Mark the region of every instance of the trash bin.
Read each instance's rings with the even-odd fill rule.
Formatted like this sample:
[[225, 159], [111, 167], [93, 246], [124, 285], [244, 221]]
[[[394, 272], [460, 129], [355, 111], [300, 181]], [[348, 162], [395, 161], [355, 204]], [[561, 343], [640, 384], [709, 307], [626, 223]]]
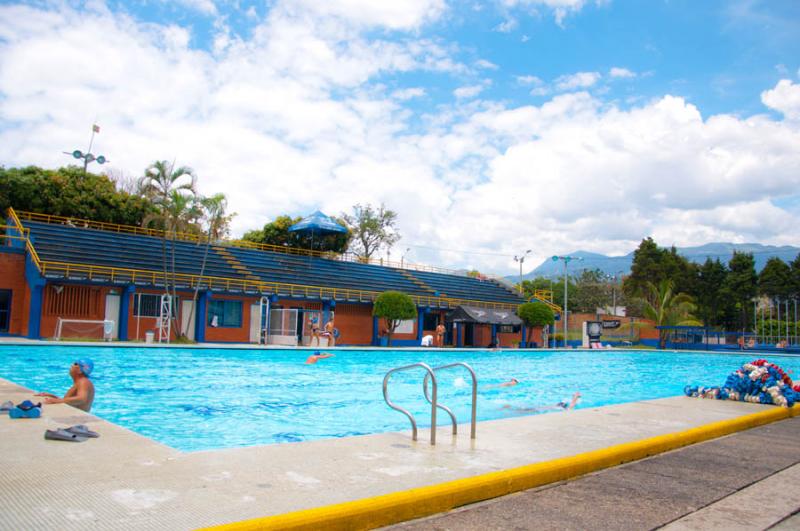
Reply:
[[152, 331], [146, 331], [145, 336], [145, 343], [148, 344], [152, 344], [154, 341], [154, 332]]

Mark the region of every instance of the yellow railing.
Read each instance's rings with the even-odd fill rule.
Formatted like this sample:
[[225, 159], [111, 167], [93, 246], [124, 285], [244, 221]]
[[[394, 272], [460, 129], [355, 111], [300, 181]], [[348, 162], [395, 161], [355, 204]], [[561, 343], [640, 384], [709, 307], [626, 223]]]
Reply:
[[25, 240], [26, 248], [30, 255], [32, 260], [41, 273], [42, 270], [41, 261], [33, 245], [31, 244], [29, 236], [29, 229], [25, 228], [13, 208], [9, 207], [8, 214], [14, 224], [12, 228], [16, 229]]
[[[370, 301], [377, 297], [382, 292], [344, 288], [332, 288], [317, 286], [262, 281], [180, 273], [172, 274], [168, 272], [166, 276], [170, 281], [185, 287], [193, 288], [199, 286], [214, 290], [272, 293], [284, 295], [347, 300]], [[42, 274], [57, 274], [65, 276], [80, 275], [90, 280], [115, 282], [159, 284], [164, 282], [164, 272], [52, 261], [41, 262]], [[410, 295], [418, 306], [444, 306], [473, 305], [502, 309], [513, 309], [517, 306], [513, 304], [432, 296]]]
[[[224, 247], [228, 246], [274, 252], [292, 255], [311, 256], [334, 260], [368, 264], [394, 268], [414, 270], [464, 276], [463, 272], [456, 270], [403, 261], [391, 261], [380, 258], [372, 258], [368, 260], [357, 256], [353, 253], [337, 253], [329, 251], [322, 251], [279, 245], [251, 242], [245, 240], [237, 239], [216, 242], [215, 246]], [[94, 221], [70, 217], [24, 211], [15, 212], [13, 208], [9, 208], [9, 212], [19, 222], [20, 218], [33, 221], [84, 228], [95, 229], [119, 233], [124, 233], [162, 238], [166, 237], [189, 242], [204, 242], [204, 237], [199, 234], [181, 232], [169, 233], [162, 230], [121, 224]], [[487, 278], [492, 279], [490, 275], [483, 275]]]
[[552, 309], [555, 313], [561, 313], [562, 310], [560, 306], [559, 306], [553, 302], [553, 292], [550, 290], [535, 290], [533, 296], [529, 300], [533, 301], [534, 300], [540, 301]]
[[[321, 293], [347, 294], [344, 298], [352, 298], [351, 294], [357, 294], [360, 301], [362, 295], [369, 301], [381, 293], [376, 291], [333, 288], [230, 278], [167, 273], [168, 278], [180, 279], [193, 287], [199, 283], [213, 289], [233, 289], [269, 292], [279, 288], [292, 294]], [[73, 272], [86, 273], [90, 279], [95, 275], [112, 281], [149, 282], [154, 284], [158, 280], [163, 281], [163, 272], [52, 261], [42, 262], [29, 238], [25, 237], [26, 247], [40, 272], [60, 272], [67, 276]], [[162, 237], [165, 233], [160, 230], [100, 222], [85, 221], [61, 216], [33, 213], [24, 211], [16, 212], [11, 206], [7, 213], [15, 225], [10, 226], [25, 235], [29, 234], [29, 229], [23, 226], [20, 220], [20, 215], [25, 219], [50, 223], [66, 224], [82, 227], [144, 235]], [[405, 262], [385, 262], [373, 259], [368, 262], [349, 253], [343, 255], [279, 246], [240, 241], [225, 243], [236, 246], [289, 253], [312, 255], [334, 259], [394, 267], [434, 272], [454, 272], [456, 271]], [[459, 305], [464, 304], [503, 309], [517, 308], [515, 304], [442, 297], [413, 295], [412, 297], [418, 305]], [[179, 232], [177, 237], [190, 236], [197, 242], [197, 236]]]

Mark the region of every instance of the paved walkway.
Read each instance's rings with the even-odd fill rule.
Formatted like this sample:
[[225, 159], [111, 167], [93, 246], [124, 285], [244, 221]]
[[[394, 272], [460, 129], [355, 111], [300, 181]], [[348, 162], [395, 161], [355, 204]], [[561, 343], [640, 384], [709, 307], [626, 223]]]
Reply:
[[[412, 442], [408, 432], [386, 433], [356, 437], [185, 453], [169, 448], [121, 427], [64, 405], [44, 405], [41, 420], [13, 420], [0, 415], [0, 529], [53, 529], [85, 531], [89, 529], [191, 529], [366, 498], [517, 467], [683, 430], [770, 409], [762, 405], [676, 397], [649, 401], [484, 422], [479, 424], [477, 441], [469, 441], [469, 426], [461, 426], [458, 438], [452, 438], [445, 424], [438, 433], [438, 444], [432, 447], [426, 440], [430, 432], [422, 428], [419, 442]], [[760, 471], [766, 464], [788, 466], [785, 446], [792, 442], [796, 460], [799, 444], [778, 433], [775, 440], [759, 439], [749, 450], [765, 453], [747, 467]], [[44, 429], [85, 423], [103, 436], [78, 444], [43, 440]], [[694, 490], [706, 490], [720, 497], [729, 492], [728, 483], [743, 487], [740, 470], [724, 460], [726, 474], [720, 477], [697, 472], [702, 480]], [[0, 378], [0, 401], [32, 398], [30, 391]], [[685, 506], [701, 507], [691, 496], [674, 509], [667, 522], [686, 513]], [[601, 500], [609, 506], [618, 498], [611, 489]], [[637, 473], [654, 484], [663, 482], [660, 476]], [[592, 494], [591, 488], [572, 494], [574, 500]], [[528, 508], [510, 523], [524, 523]], [[562, 524], [584, 527], [577, 517]]]
[[661, 528], [672, 531], [695, 530], [800, 530], [800, 418], [793, 418], [599, 472], [574, 480], [519, 493], [458, 509], [445, 514], [397, 525], [390, 528], [399, 531], [526, 529], [547, 530], [643, 530]]

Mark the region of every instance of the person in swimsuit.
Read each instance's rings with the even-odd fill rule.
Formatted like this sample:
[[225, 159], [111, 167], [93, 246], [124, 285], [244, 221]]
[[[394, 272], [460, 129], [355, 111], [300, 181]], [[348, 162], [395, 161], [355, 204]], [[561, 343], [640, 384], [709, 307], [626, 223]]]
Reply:
[[94, 386], [89, 377], [93, 369], [93, 361], [86, 358], [77, 360], [70, 366], [69, 373], [74, 383], [62, 398], [50, 393], [38, 393], [34, 396], [44, 396], [46, 404], [67, 404], [82, 410], [89, 412], [91, 409], [95, 394]]
[[309, 345], [314, 341], [316, 341], [316, 346], [319, 346], [320, 342], [320, 336], [319, 319], [316, 314], [312, 314], [309, 316], [308, 325], [311, 330], [312, 339], [310, 340]]
[[329, 358], [334, 356], [333, 354], [325, 352], [316, 351], [310, 356], [309, 356], [305, 362], [305, 364], [316, 364], [319, 360]]
[[570, 411], [574, 409], [581, 397], [581, 392], [575, 392], [572, 397], [569, 403], [562, 401], [550, 406], [524, 407], [514, 407], [509, 404], [504, 405], [502, 409], [512, 409], [519, 412], [531, 412], [560, 411]]
[[444, 337], [446, 330], [442, 321], [436, 328], [436, 347], [444, 347]]
[[331, 347], [335, 346], [336, 339], [335, 336], [334, 318], [333, 317], [326, 323], [325, 328], [325, 332], [324, 332], [328, 339], [328, 346]]

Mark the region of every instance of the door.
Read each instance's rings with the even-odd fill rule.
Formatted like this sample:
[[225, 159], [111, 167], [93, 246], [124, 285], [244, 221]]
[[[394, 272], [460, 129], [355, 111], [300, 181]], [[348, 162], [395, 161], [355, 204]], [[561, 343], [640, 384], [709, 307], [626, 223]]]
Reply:
[[120, 295], [118, 294], [110, 293], [106, 295], [105, 314], [104, 320], [113, 321], [112, 339], [118, 339], [118, 323], [120, 316]]
[[10, 328], [11, 296], [11, 290], [0, 290], [0, 333], [8, 333]]
[[[181, 333], [186, 332], [187, 339], [194, 340], [195, 338], [195, 329], [196, 317], [195, 302], [192, 300], [183, 300], [181, 303]], [[187, 326], [187, 320], [188, 322], [188, 329]]]
[[249, 341], [252, 343], [259, 343], [260, 334], [261, 330], [261, 307], [260, 303], [258, 304], [252, 304], [250, 307], [250, 328]]
[[464, 328], [464, 341], [463, 343], [465, 347], [470, 346], [475, 346], [474, 335], [475, 327], [474, 323], [465, 323]]

